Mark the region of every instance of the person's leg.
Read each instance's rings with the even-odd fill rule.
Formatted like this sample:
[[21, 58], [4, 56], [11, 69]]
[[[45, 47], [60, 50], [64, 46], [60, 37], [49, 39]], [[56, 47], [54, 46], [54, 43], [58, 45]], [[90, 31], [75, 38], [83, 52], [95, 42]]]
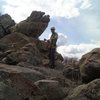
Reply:
[[48, 54], [49, 58], [49, 64], [51, 68], [52, 62], [52, 49], [50, 47], [49, 52], [49, 56]]
[[52, 48], [51, 53], [51, 64], [52, 66], [50, 67], [54, 68], [55, 66], [55, 48]]

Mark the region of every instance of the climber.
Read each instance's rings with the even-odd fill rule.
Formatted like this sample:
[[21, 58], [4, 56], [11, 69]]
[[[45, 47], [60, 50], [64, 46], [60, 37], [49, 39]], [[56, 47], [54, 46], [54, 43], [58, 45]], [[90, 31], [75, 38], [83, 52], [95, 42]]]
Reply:
[[54, 68], [55, 66], [55, 58], [56, 48], [56, 44], [58, 37], [58, 35], [55, 31], [55, 27], [51, 27], [51, 30], [52, 34], [49, 41], [50, 43], [49, 56], [49, 61], [50, 59], [49, 63], [51, 68]]

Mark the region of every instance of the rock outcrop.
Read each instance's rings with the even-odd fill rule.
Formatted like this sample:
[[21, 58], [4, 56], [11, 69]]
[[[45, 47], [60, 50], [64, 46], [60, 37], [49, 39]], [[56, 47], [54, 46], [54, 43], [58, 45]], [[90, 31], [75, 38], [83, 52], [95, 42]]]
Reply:
[[33, 11], [31, 14], [26, 20], [22, 21], [14, 26], [14, 28], [13, 26], [11, 30], [13, 34], [13, 32], [19, 32], [28, 36], [35, 37], [33, 38], [38, 38], [44, 31], [48, 25], [48, 24], [50, 20], [49, 15], [45, 15], [45, 13], [40, 11]]
[[2, 64], [0, 64], [0, 99], [3, 100], [24, 100], [22, 99], [26, 100], [23, 98], [28, 98], [30, 97], [37, 92], [37, 94], [39, 93], [39, 89], [34, 85], [34, 82], [42, 79], [45, 79], [45, 76], [41, 73], [38, 71], [27, 68], [20, 67], [18, 66], [14, 66]]
[[100, 78], [100, 48], [96, 48], [94, 49], [90, 52], [84, 55], [83, 56], [80, 61], [79, 64], [80, 68], [80, 72], [82, 77], [83, 82], [85, 82], [86, 83], [91, 81], [97, 78]]
[[15, 21], [9, 16], [11, 15], [6, 14], [1, 16], [0, 17], [0, 38], [1, 38], [10, 33], [10, 28], [15, 25]]
[[45, 96], [46, 94], [46, 99], [55, 100], [62, 100], [65, 96], [65, 92], [64, 94], [63, 90], [60, 85], [58, 81], [50, 80], [40, 80], [36, 82], [35, 81], [35, 85], [41, 89], [41, 90], [44, 94]]
[[[0, 40], [0, 46], [1, 54], [0, 59], [2, 63], [10, 64], [13, 65], [17, 65], [17, 64], [21, 66], [26, 63], [28, 65], [42, 66], [41, 65], [45, 66], [49, 65], [49, 55], [48, 57], [49, 52], [48, 43], [43, 41], [41, 41], [37, 39], [30, 37], [27, 36], [21, 33], [15, 32], [16, 33], [12, 33], [7, 35]], [[56, 65], [59, 65], [59, 63], [61, 67], [62, 65], [61, 69], [62, 68], [64, 67], [63, 66], [61, 62], [62, 61], [61, 57], [62, 58], [60, 54], [56, 53]], [[58, 68], [59, 70], [60, 67]]]
[[[79, 62], [75, 59], [70, 59], [62, 63], [63, 59], [63, 58], [60, 54], [56, 52], [55, 63], [55, 68], [51, 69], [49, 65], [49, 42], [37, 39], [43, 32], [46, 28], [47, 27], [50, 20], [49, 15], [45, 15], [45, 13], [43, 12], [37, 11], [33, 11], [29, 17], [25, 20], [15, 25], [15, 23], [11, 18], [9, 15], [4, 15], [0, 17], [0, 21], [1, 21], [3, 26], [4, 27], [0, 26], [0, 33], [2, 38], [0, 38], [0, 100], [100, 100], [100, 79], [96, 79], [96, 78], [100, 78], [100, 48], [95, 49], [83, 56]], [[89, 82], [91, 82], [87, 84], [83, 84], [81, 80], [81, 76], [84, 83]]]
[[72, 90], [68, 97], [65, 99], [63, 100], [100, 100], [100, 79], [97, 79], [87, 84], [83, 85], [81, 85]]
[[[62, 99], [66, 96], [66, 92], [64, 91], [63, 90], [65, 83], [65, 78], [60, 70], [61, 69], [62, 70], [64, 66], [63, 65], [62, 63], [61, 63], [63, 59], [61, 55], [56, 52], [56, 68], [54, 69], [50, 69], [49, 66], [49, 53], [48, 42], [40, 40], [38, 38], [43, 32], [46, 28], [50, 20], [48, 15], [43, 15], [46, 13], [34, 11], [27, 19], [15, 25], [11, 25], [9, 32], [11, 33], [7, 34], [0, 39], [0, 93], [0, 99], [9, 100], [42, 100], [47, 99], [51, 100], [54, 99], [58, 100]], [[43, 86], [42, 88], [42, 84], [44, 84]], [[45, 85], [47, 86], [45, 89]]]

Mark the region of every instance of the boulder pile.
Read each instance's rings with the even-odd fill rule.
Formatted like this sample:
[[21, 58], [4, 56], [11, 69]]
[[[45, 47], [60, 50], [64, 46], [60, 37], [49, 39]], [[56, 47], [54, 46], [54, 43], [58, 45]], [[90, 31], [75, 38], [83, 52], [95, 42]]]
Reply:
[[100, 100], [100, 52], [100, 48], [97, 48], [86, 54], [78, 61], [72, 60], [66, 63], [62, 63], [63, 59], [63, 57], [57, 51], [56, 53], [55, 66], [56, 64], [55, 68], [51, 69], [49, 65], [49, 53], [48, 42], [41, 40], [39, 40], [39, 36], [44, 32], [47, 27], [49, 23], [50, 19], [49, 15], [45, 15], [45, 13], [40, 11], [33, 11], [29, 17], [27, 19], [20, 22], [16, 24], [14, 20], [8, 14], [2, 15], [0, 17], [0, 100]]

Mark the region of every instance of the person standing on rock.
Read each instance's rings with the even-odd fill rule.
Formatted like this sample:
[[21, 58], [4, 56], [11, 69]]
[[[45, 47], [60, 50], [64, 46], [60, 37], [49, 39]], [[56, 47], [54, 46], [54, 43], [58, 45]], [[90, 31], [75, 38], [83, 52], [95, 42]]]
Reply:
[[49, 59], [51, 61], [49, 61], [51, 69], [52, 68], [56, 67], [55, 66], [55, 58], [56, 48], [56, 44], [58, 37], [57, 31], [56, 33], [55, 31], [55, 27], [51, 27], [51, 30], [52, 34], [49, 41], [50, 43], [49, 55]]

